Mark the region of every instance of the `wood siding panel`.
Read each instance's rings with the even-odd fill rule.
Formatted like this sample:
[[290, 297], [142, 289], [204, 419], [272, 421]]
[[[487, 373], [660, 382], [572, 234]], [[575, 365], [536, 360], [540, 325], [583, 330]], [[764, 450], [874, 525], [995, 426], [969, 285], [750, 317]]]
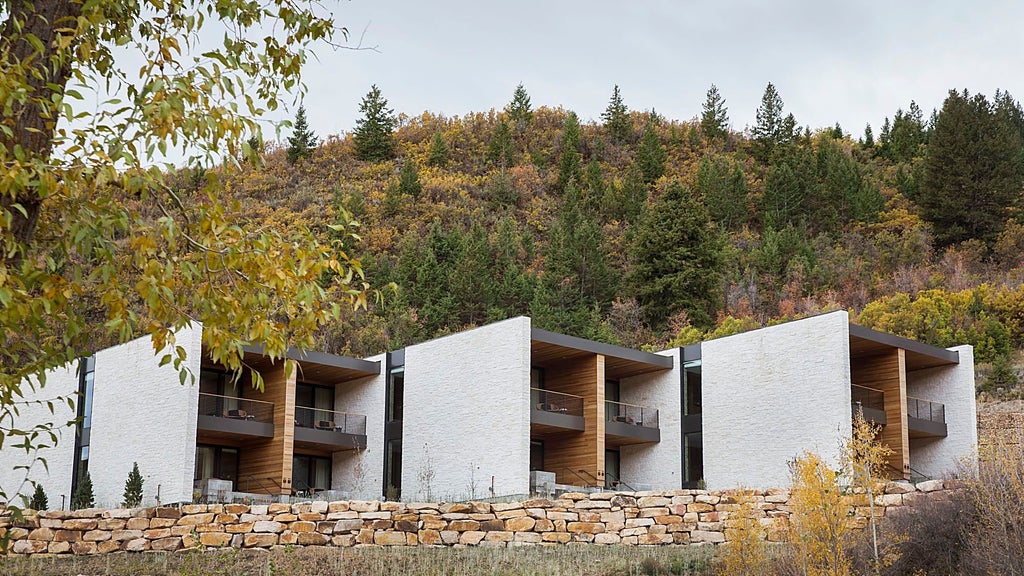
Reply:
[[906, 358], [904, 349], [891, 349], [885, 353], [867, 357], [855, 358], [851, 360], [851, 380], [853, 384], [879, 390], [884, 393], [884, 406], [887, 424], [882, 428], [881, 441], [892, 449], [893, 453], [889, 460], [893, 475], [909, 478], [910, 459], [907, 414], [906, 375]]
[[584, 484], [604, 483], [604, 356], [591, 355], [583, 358], [576, 358], [545, 366], [545, 389], [583, 397], [585, 429], [581, 432], [560, 437], [545, 437], [544, 442], [544, 466], [546, 470], [554, 472], [558, 483], [578, 485]]
[[264, 486], [266, 490], [254, 489], [252, 491], [266, 491], [274, 493], [291, 494], [291, 482], [294, 428], [296, 369], [291, 369], [290, 374], [286, 374], [285, 365], [281, 364], [261, 371], [264, 381], [264, 389], [263, 400], [274, 403], [274, 438], [269, 441], [245, 448], [240, 456], [239, 471], [239, 485], [253, 487]]

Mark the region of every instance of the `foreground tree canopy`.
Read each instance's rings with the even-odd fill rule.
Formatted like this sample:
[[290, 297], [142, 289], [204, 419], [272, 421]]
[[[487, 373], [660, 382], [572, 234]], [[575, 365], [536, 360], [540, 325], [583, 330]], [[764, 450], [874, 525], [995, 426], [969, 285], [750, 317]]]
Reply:
[[[46, 428], [12, 430], [13, 417], [26, 394], [24, 378], [107, 345], [149, 333], [157, 351], [171, 345], [163, 361], [180, 366], [186, 351], [173, 345], [175, 330], [201, 321], [204, 349], [213, 359], [239, 371], [243, 346], [259, 342], [270, 356], [281, 357], [289, 346], [309, 347], [319, 326], [341, 314], [339, 301], [365, 306], [366, 287], [358, 260], [350, 259], [344, 245], [351, 240], [350, 219], [342, 212], [327, 235], [299, 226], [247, 226], [240, 207], [219, 200], [222, 178], [243, 160], [258, 161], [248, 141], [259, 141], [259, 116], [282, 105], [282, 97], [301, 88], [300, 71], [310, 46], [346, 36], [317, 3], [224, 1], [7, 1], [0, 10], [4, 30], [0, 42], [0, 165], [0, 447], [31, 448], [53, 437]], [[225, 165], [215, 176], [196, 169], [188, 179], [157, 163], [167, 150], [182, 150], [191, 166]], [[218, 45], [200, 45], [200, 32], [214, 25], [225, 30]], [[90, 103], [89, 91], [112, 96], [96, 110]]]

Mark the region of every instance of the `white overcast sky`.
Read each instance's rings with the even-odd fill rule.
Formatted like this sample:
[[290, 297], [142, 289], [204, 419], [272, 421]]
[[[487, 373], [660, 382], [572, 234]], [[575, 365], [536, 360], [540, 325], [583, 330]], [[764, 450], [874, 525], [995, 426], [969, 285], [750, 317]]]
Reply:
[[767, 81], [773, 82], [800, 124], [818, 128], [838, 122], [857, 137], [869, 121], [877, 133], [883, 119], [915, 99], [927, 114], [941, 103], [950, 87], [991, 94], [997, 87], [1008, 90], [1019, 99], [1024, 98], [1024, 3], [1020, 1], [786, 1], [744, 2], [735, 0], [695, 1], [519, 0], [515, 2], [352, 0], [330, 5], [339, 24], [349, 27], [353, 44], [364, 34], [363, 45], [377, 47], [378, 52], [318, 49], [318, 60], [308, 63], [305, 72], [309, 91], [305, 99], [312, 126], [322, 136], [350, 131], [359, 115], [357, 104], [372, 84], [377, 84], [396, 111], [415, 116], [426, 110], [451, 116], [505, 106], [517, 84], [523, 82], [535, 105], [561, 106], [575, 111], [585, 120], [598, 118], [617, 83], [630, 109], [653, 109], [673, 120], [698, 116], [708, 85], [716, 83], [725, 98], [735, 130], [751, 124]]

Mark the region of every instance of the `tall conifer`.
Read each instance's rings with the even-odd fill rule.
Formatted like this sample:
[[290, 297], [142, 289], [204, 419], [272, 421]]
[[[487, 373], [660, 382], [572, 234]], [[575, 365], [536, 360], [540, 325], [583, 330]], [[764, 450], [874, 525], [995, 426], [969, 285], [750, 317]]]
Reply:
[[373, 85], [360, 104], [361, 117], [357, 121], [353, 136], [357, 158], [364, 161], [379, 161], [388, 160], [394, 157], [396, 153], [396, 146], [393, 136], [393, 132], [397, 125], [397, 120], [392, 109], [388, 108], [388, 103], [377, 86]]

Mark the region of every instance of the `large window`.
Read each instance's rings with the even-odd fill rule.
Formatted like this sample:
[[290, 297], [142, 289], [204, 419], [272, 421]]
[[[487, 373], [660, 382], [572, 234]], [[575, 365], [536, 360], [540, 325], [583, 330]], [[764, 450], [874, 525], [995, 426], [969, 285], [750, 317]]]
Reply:
[[223, 415], [230, 411], [240, 409], [239, 400], [242, 396], [240, 388], [227, 372], [205, 368], [200, 371], [200, 393], [213, 395], [217, 397], [214, 405], [216, 414]]
[[683, 364], [683, 402], [684, 406], [683, 427], [683, 488], [698, 488], [703, 481], [702, 407], [701, 390], [702, 386], [701, 363], [699, 359]]
[[95, 377], [95, 357], [81, 359], [79, 365], [79, 381], [77, 415], [78, 423], [76, 427], [75, 450], [75, 465], [72, 471], [72, 495], [77, 489], [78, 483], [88, 470], [90, 449], [91, 424]]
[[198, 444], [196, 450], [194, 476], [194, 480], [213, 479], [231, 480], [237, 487], [239, 462], [239, 448]]
[[621, 475], [620, 458], [620, 452], [617, 450], [605, 450], [605, 489], [618, 489]]
[[403, 420], [404, 386], [404, 367], [393, 369], [388, 380], [387, 399], [387, 414], [386, 419], [389, 421], [398, 421]]
[[384, 477], [383, 495], [389, 499], [398, 499], [401, 493], [402, 461], [402, 422], [404, 411], [404, 366], [396, 366], [389, 370], [386, 393]]
[[334, 408], [335, 392], [334, 387], [314, 385], [299, 382], [296, 386], [295, 404], [297, 408], [311, 408], [315, 410], [296, 410], [296, 423], [300, 426], [313, 427], [316, 422], [322, 421], [331, 422], [335, 420], [333, 413]]
[[544, 444], [542, 440], [531, 440], [530, 447], [530, 471], [544, 470]]
[[331, 489], [332, 473], [332, 458], [297, 454], [293, 456], [292, 471], [292, 489], [298, 492], [310, 494]]

